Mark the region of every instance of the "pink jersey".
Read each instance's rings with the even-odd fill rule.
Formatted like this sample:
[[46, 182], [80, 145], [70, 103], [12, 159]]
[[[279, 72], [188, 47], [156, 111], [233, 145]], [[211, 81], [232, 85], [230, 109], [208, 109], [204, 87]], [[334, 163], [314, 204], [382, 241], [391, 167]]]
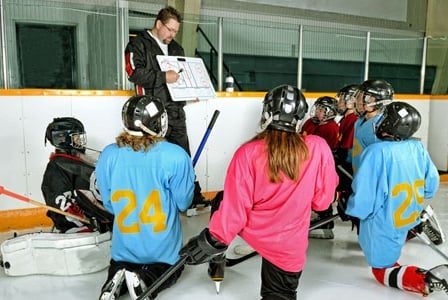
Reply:
[[304, 138], [309, 150], [310, 157], [301, 165], [299, 182], [294, 182], [282, 175], [283, 183], [271, 183], [267, 175], [267, 159], [266, 148], [264, 140], [259, 140], [244, 144], [235, 153], [228, 168], [224, 186], [224, 197], [219, 209], [213, 215], [210, 221], [209, 230], [214, 237], [226, 244], [230, 244], [234, 237], [238, 234], [264, 258], [283, 270], [291, 272], [297, 272], [302, 270], [306, 260], [306, 252], [308, 245], [308, 234], [312, 209], [317, 211], [326, 209], [334, 199], [335, 189], [338, 183], [338, 176], [335, 170], [334, 160], [330, 149], [325, 140], [317, 136], [311, 135]]

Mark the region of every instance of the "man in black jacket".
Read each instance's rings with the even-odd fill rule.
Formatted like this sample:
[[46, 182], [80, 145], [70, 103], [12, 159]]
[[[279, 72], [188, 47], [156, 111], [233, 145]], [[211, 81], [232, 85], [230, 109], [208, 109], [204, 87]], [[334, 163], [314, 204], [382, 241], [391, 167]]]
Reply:
[[[168, 90], [167, 83], [173, 83], [177, 81], [180, 76], [177, 70], [172, 70], [162, 71], [156, 59], [156, 55], [185, 56], [183, 48], [174, 39], [179, 30], [182, 19], [179, 12], [171, 6], [167, 6], [159, 11], [152, 29], [145, 30], [136, 37], [130, 40], [125, 50], [125, 54], [126, 70], [129, 80], [135, 84], [136, 95], [153, 95], [160, 99], [163, 103], [167, 111], [169, 122], [167, 133], [165, 137], [168, 141], [176, 144], [180, 146], [191, 156], [186, 125], [186, 117], [184, 109], [185, 101], [173, 101]], [[208, 201], [204, 202], [204, 199], [201, 194], [201, 188], [196, 180], [194, 197], [192, 207], [206, 205]]]

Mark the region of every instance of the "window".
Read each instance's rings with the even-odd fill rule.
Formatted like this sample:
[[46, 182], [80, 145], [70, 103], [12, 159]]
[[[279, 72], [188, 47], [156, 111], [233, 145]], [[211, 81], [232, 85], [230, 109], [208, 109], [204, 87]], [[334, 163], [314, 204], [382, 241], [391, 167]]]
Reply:
[[77, 62], [75, 48], [75, 26], [69, 26], [40, 24], [16, 23], [17, 46], [18, 60], [21, 88], [41, 88], [64, 89], [74, 89], [78, 88], [76, 72], [76, 66]]

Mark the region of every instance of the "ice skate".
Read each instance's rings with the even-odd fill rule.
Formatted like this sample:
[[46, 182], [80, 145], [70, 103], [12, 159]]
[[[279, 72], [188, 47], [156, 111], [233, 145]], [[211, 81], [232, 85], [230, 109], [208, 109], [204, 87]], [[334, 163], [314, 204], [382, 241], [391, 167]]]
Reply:
[[223, 280], [224, 278], [225, 268], [225, 264], [226, 260], [224, 254], [221, 254], [214, 257], [213, 257], [209, 263], [208, 273], [211, 279], [215, 282], [215, 286], [217, 294], [219, 294], [220, 288], [220, 284]]
[[102, 290], [102, 293], [99, 299], [100, 300], [113, 300], [118, 299], [118, 298], [120, 294], [121, 286], [125, 278], [125, 269], [120, 269], [122, 270], [117, 271], [112, 279], [106, 284]]
[[432, 293], [434, 291], [443, 291], [448, 294], [448, 265], [444, 264], [446, 265], [440, 265], [433, 268], [427, 271], [425, 279], [425, 282], [429, 293]]
[[442, 244], [445, 240], [445, 236], [439, 222], [437, 217], [434, 211], [429, 204], [422, 212], [420, 216], [421, 218], [421, 230], [434, 244], [438, 245]]
[[[308, 238], [321, 239], [332, 239], [334, 238], [334, 234], [332, 229], [334, 228], [334, 221], [329, 221], [329, 222], [317, 228], [310, 231], [308, 236], [310, 237]], [[331, 217], [331, 215], [327, 216], [322, 214], [323, 215], [318, 216], [311, 221], [311, 225], [314, 223], [319, 222], [327, 218]]]
[[240, 256], [244, 256], [249, 254], [255, 251], [252, 247], [246, 244], [242, 244], [234, 247], [233, 252], [238, 255]]
[[[310, 223], [310, 227], [318, 222], [324, 222], [321, 226], [309, 231], [308, 238], [321, 239], [334, 239], [333, 227], [334, 229], [333, 212], [332, 204], [329, 208], [324, 211], [313, 212], [312, 218]], [[327, 220], [328, 222], [324, 221]]]
[[[130, 297], [133, 300], [137, 299], [146, 289], [147, 288], [145, 283], [140, 279], [139, 275], [134, 272], [126, 271], [125, 273], [126, 283]], [[148, 298], [145, 298], [145, 300], [149, 300], [149, 296]]]

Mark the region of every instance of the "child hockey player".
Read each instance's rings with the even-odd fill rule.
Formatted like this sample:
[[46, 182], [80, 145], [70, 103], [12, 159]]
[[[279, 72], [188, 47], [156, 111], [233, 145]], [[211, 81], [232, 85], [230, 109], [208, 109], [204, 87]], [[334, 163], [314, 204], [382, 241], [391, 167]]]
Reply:
[[[100, 299], [117, 299], [128, 290], [132, 300], [136, 299], [146, 288], [150, 286], [169, 268], [178, 261], [183, 239], [179, 212], [186, 210], [192, 203], [195, 176], [191, 159], [186, 151], [179, 146], [168, 142], [164, 138], [168, 125], [167, 113], [161, 101], [153, 96], [133, 96], [125, 103], [122, 110], [122, 120], [125, 130], [116, 139], [116, 143], [108, 145], [100, 155], [96, 168], [98, 186], [106, 209], [115, 215], [112, 234], [111, 259], [107, 280], [102, 288]], [[184, 269], [180, 268], [169, 277], [151, 296], [153, 300], [160, 291], [174, 285]]]
[[337, 104], [337, 108], [338, 114], [343, 117], [339, 120], [339, 141], [336, 153], [340, 162], [345, 164], [347, 162], [347, 158], [349, 158], [349, 162], [351, 162], [351, 150], [353, 145], [354, 131], [354, 125], [358, 117], [355, 111], [355, 93], [357, 92], [359, 85], [353, 84], [343, 87], [338, 93], [337, 97], [338, 101]]
[[358, 117], [355, 111], [355, 95], [359, 87], [356, 83], [342, 87], [337, 95], [338, 102], [337, 105], [338, 114], [342, 116], [339, 122], [339, 142], [336, 151], [334, 152], [335, 158], [336, 169], [339, 176], [339, 184], [337, 188], [338, 210], [339, 215], [343, 221], [347, 221], [351, 218], [345, 214], [343, 207], [352, 192], [351, 187], [353, 172], [351, 162], [351, 150], [353, 145], [354, 131], [354, 125]]
[[348, 202], [346, 213], [360, 219], [359, 243], [372, 270], [374, 277], [382, 284], [407, 291], [419, 293], [425, 296], [434, 291], [442, 290], [448, 293], [448, 265], [443, 265], [427, 270], [414, 266], [399, 265], [398, 261], [402, 249], [406, 242], [408, 231], [413, 228], [419, 223], [425, 200], [434, 197], [439, 185], [439, 174], [422, 142], [410, 138], [419, 128], [421, 120], [420, 114], [415, 108], [405, 102], [394, 102], [385, 107], [383, 115], [375, 130], [376, 136], [382, 142], [374, 143], [366, 148], [360, 161], [358, 172], [353, 182], [353, 193]]
[[324, 139], [314, 135], [301, 136], [298, 132], [300, 124], [306, 113], [308, 105], [302, 93], [295, 86], [281, 85], [268, 92], [264, 98], [262, 115], [260, 125], [262, 131], [236, 151], [229, 165], [225, 181], [223, 198], [218, 209], [211, 217], [209, 228], [204, 229], [199, 235], [191, 239], [182, 250], [182, 254], [188, 256], [187, 264], [199, 264], [207, 261], [213, 256], [222, 254], [238, 233], [250, 246], [262, 256], [261, 279], [261, 299], [296, 299], [297, 289], [306, 258], [311, 210], [325, 210], [332, 201], [338, 180], [331, 151]]
[[[303, 125], [301, 133], [304, 135], [311, 135], [309, 134], [317, 135], [325, 139], [331, 150], [335, 151], [339, 143], [338, 137], [339, 135], [339, 127], [335, 120], [334, 120], [337, 115], [337, 101], [334, 97], [325, 96], [317, 99], [312, 106], [310, 114], [311, 116]], [[334, 237], [333, 231], [334, 225], [334, 220], [324, 225], [309, 232], [309, 237], [312, 238], [333, 239]], [[312, 220], [314, 222], [333, 216], [333, 207], [331, 205], [323, 211], [317, 211], [316, 213], [318, 217]]]
[[354, 175], [359, 167], [359, 163], [363, 150], [368, 146], [379, 141], [374, 132], [375, 126], [382, 117], [382, 109], [387, 105], [393, 101], [394, 91], [391, 85], [387, 82], [383, 80], [366, 80], [361, 84], [356, 93], [356, 102], [355, 106], [359, 119], [355, 122], [354, 129], [354, 136], [352, 152], [352, 164]]
[[[48, 140], [55, 148], [55, 152], [51, 154], [50, 159], [46, 167], [43, 177], [41, 188], [46, 204], [71, 214], [92, 220], [91, 224], [86, 224], [78, 220], [49, 210], [47, 214], [52, 220], [56, 229], [62, 233], [89, 232], [93, 230], [105, 231], [109, 230], [108, 226], [111, 220], [111, 216], [103, 210], [100, 197], [97, 191], [94, 170], [94, 162], [95, 160], [85, 155], [86, 147], [86, 135], [83, 124], [77, 119], [72, 117], [64, 117], [60, 118], [56, 118], [47, 126], [45, 136], [45, 144]], [[90, 196], [90, 199], [84, 195]], [[94, 216], [96, 220], [92, 219]]]
[[[365, 148], [374, 143], [380, 140], [375, 133], [375, 129], [383, 117], [382, 112], [387, 105], [392, 103], [394, 91], [391, 85], [387, 82], [383, 80], [366, 80], [360, 86], [356, 94], [356, 111], [360, 117], [355, 123], [354, 141], [352, 151], [352, 162], [354, 178], [356, 178], [356, 174], [359, 167], [361, 156]], [[430, 238], [433, 243], [438, 244], [443, 243], [444, 239], [443, 231], [439, 227], [437, 222], [430, 222], [438, 219], [430, 206], [422, 213], [426, 216], [422, 219], [428, 221], [423, 224], [418, 224], [415, 229], [420, 232], [422, 231]], [[411, 232], [408, 238], [415, 237]], [[352, 218], [352, 222], [357, 223], [357, 220]]]

